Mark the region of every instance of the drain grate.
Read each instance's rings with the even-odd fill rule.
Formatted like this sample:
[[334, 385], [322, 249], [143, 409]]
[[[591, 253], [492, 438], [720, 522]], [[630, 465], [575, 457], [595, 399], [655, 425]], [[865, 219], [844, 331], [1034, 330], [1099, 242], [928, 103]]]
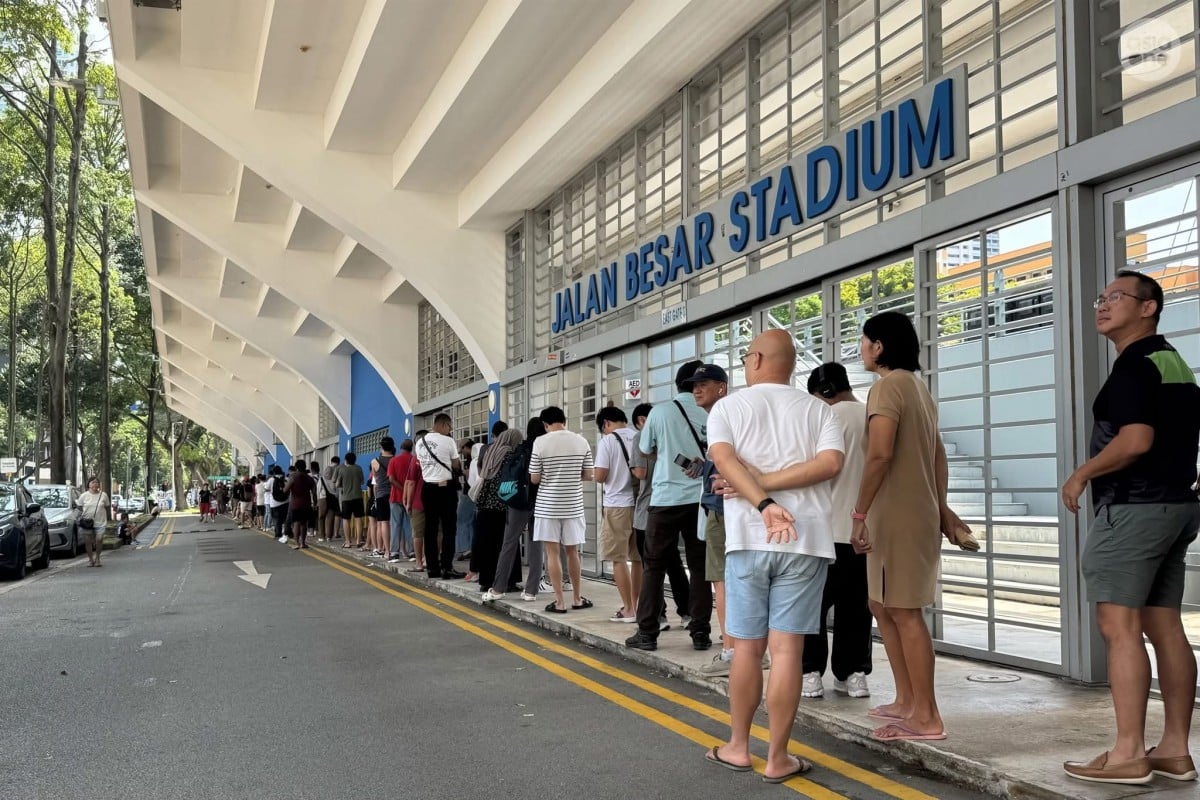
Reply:
[[974, 674], [967, 677], [967, 681], [982, 683], [1008, 683], [1017, 682], [1021, 680], [1020, 676], [1011, 674], [998, 673], [994, 674], [984, 673], [979, 674]]

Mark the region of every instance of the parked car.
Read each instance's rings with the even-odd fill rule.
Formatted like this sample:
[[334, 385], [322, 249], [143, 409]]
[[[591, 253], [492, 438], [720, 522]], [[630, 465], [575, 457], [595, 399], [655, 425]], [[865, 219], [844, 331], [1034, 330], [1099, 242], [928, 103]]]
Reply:
[[74, 503], [78, 495], [78, 490], [74, 487], [67, 485], [39, 484], [27, 487], [35, 503], [40, 505], [48, 526], [51, 551], [73, 556], [78, 554], [82, 547], [82, 541], [75, 524]]
[[19, 580], [26, 575], [27, 564], [34, 570], [45, 569], [49, 566], [50, 546], [47, 523], [39, 504], [34, 501], [28, 489], [20, 484], [0, 483], [0, 574], [7, 578]]
[[141, 512], [145, 510], [145, 499], [139, 496], [135, 496], [127, 499], [125, 508], [132, 513]]

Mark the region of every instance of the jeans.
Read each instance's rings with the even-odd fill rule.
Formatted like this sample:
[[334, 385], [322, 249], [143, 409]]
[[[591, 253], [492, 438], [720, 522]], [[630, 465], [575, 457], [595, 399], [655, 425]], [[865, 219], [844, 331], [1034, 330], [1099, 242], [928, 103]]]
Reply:
[[664, 582], [674, 550], [677, 554], [679, 537], [683, 537], [689, 577], [689, 612], [692, 619], [689, 629], [694, 638], [698, 634], [710, 634], [713, 599], [711, 588], [705, 577], [706, 544], [697, 537], [698, 503], [678, 506], [651, 506], [647, 524], [643, 565], [643, 584], [640, 591], [637, 612], [639, 630], [644, 635], [657, 638], [659, 631], [659, 615], [664, 604]]
[[412, 552], [412, 529], [411, 520], [403, 503], [391, 502], [390, 507], [390, 523], [391, 537], [390, 552], [394, 557], [402, 552]]
[[476, 505], [467, 495], [463, 494], [458, 497], [457, 518], [456, 552], [463, 553], [472, 550], [475, 535]]
[[273, 514], [271, 505], [268, 503], [265, 510], [264, 521], [263, 526], [268, 529], [273, 528]]

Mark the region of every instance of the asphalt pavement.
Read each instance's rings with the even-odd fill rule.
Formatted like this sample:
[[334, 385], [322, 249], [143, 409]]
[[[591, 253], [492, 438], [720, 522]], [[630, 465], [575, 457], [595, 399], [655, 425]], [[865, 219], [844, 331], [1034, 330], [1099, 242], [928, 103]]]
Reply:
[[[142, 547], [106, 553], [102, 569], [86, 568], [86, 559], [53, 562], [52, 569], [16, 584], [0, 584], [0, 791], [2, 800], [284, 798], [288, 800], [401, 797], [464, 799], [767, 797], [953, 799], [979, 796], [824, 734], [797, 729], [793, 749], [817, 763], [810, 775], [778, 787], [704, 762], [705, 749], [726, 736], [726, 699], [609, 654], [518, 624], [497, 613], [419, 589], [325, 551], [298, 551], [224, 520], [202, 525], [195, 515], [162, 518], [141, 534]], [[765, 742], [754, 741], [755, 755], [765, 756]]]

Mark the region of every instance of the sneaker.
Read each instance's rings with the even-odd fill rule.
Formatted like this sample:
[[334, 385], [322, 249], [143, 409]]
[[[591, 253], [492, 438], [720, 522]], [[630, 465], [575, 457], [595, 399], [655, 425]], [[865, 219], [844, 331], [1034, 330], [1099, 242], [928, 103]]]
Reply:
[[285, 535], [280, 537], [279, 536], [278, 542], [286, 544], [289, 540], [289, 538]]
[[[547, 580], [543, 579], [539, 584], [539, 592], [548, 593], [553, 593], [553, 588]], [[566, 584], [564, 584], [565, 589]]]
[[691, 635], [694, 649], [699, 651], [711, 649], [712, 641], [709, 633], [699, 632]]
[[482, 600], [485, 602], [496, 601], [504, 598], [505, 594], [503, 593], [497, 592], [490, 588], [482, 593]]
[[612, 615], [609, 619], [610, 622], [619, 623], [636, 623], [636, 615], [632, 615], [626, 616], [623, 611], [623, 609], [620, 609]]
[[698, 671], [702, 676], [709, 677], [729, 677], [732, 658], [726, 658], [724, 652], [713, 657], [711, 662], [700, 667]]
[[859, 672], [855, 672], [850, 675], [846, 681], [834, 680], [833, 687], [835, 692], [841, 694], [846, 695], [852, 698], [865, 698], [870, 697], [870, 694], [865, 673]]
[[397, 557], [392, 557], [387, 560], [388, 565], [389, 564], [393, 564], [400, 563], [401, 559]]
[[537, 596], [528, 594], [523, 592], [521, 596], [522, 601], [528, 602], [532, 602], [537, 600]]
[[821, 698], [824, 694], [823, 683], [821, 674], [817, 672], [812, 672], [803, 674], [802, 697], [813, 698]]
[[681, 628], [684, 630], [688, 630], [691, 623], [692, 619], [689, 615], [685, 614], [681, 614]]
[[627, 647], [645, 651], [653, 651], [657, 649], [657, 639], [640, 631], [624, 641]]
[[669, 631], [671, 627], [667, 616], [664, 614], [659, 617], [659, 628], [660, 632]]

